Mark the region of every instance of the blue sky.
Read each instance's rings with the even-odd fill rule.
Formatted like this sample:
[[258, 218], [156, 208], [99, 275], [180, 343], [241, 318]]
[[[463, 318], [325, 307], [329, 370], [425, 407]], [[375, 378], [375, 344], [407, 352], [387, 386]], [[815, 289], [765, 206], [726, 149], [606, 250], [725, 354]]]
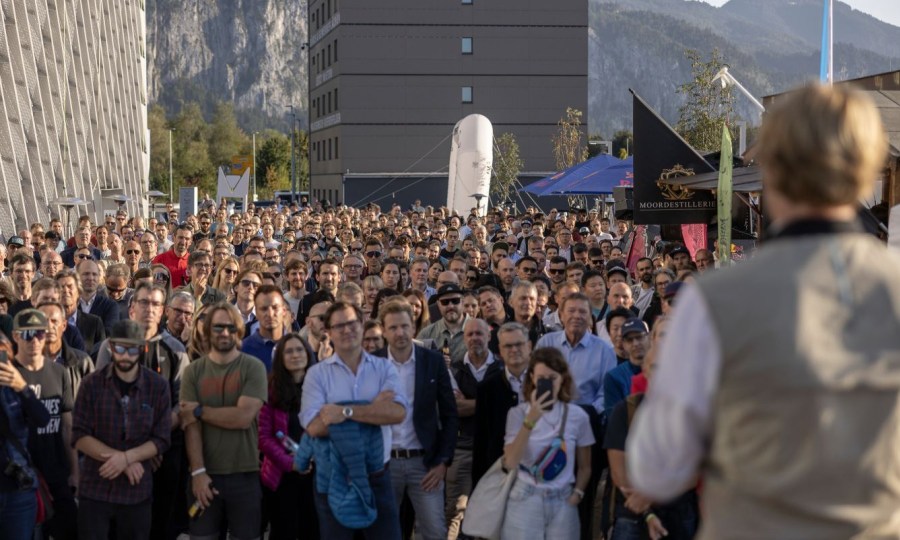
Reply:
[[[900, 26], [900, 1], [896, 0], [841, 0], [845, 3], [858, 10], [869, 14], [883, 21], [887, 22], [896, 26]], [[701, 0], [713, 5], [718, 6], [725, 4], [728, 0]]]

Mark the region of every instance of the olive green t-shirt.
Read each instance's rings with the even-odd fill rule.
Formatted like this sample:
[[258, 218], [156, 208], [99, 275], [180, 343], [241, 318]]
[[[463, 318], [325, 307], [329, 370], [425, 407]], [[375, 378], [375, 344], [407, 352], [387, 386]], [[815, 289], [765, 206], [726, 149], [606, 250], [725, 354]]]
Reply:
[[[201, 403], [205, 407], [234, 407], [241, 396], [256, 398], [265, 402], [267, 398], [267, 381], [265, 367], [257, 358], [242, 353], [234, 361], [226, 365], [220, 365], [203, 356], [187, 366], [183, 374], [181, 388], [181, 400]], [[229, 474], [259, 471], [259, 463], [257, 418], [248, 429], [236, 430], [220, 428], [201, 421], [202, 430], [204, 465], [209, 474]]]

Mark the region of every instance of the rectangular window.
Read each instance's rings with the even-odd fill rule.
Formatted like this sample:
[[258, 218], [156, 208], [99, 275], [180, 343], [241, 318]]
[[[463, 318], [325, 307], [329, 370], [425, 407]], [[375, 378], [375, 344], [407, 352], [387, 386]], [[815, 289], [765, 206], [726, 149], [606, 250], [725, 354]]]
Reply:
[[469, 55], [473, 54], [473, 37], [461, 37], [461, 53], [464, 55]]
[[337, 39], [335, 39], [333, 43], [333, 55], [335, 64], [338, 60], [338, 46]]
[[337, 87], [334, 91], [334, 109], [335, 111], [339, 111], [338, 100], [338, 90]]
[[328, 92], [327, 97], [327, 108], [328, 114], [331, 114], [332, 110], [332, 97], [331, 92]]
[[328, 138], [327, 155], [327, 159], [330, 160], [332, 159], [332, 139]]
[[328, 44], [326, 48], [327, 54], [327, 66], [330, 66], [332, 62], [331, 48], [331, 44]]
[[473, 0], [461, 0], [461, 4], [464, 5], [471, 5], [473, 4]]
[[339, 159], [339, 138], [335, 136], [334, 155], [335, 159]]
[[473, 103], [473, 87], [469, 86], [465, 86], [461, 88], [462, 103]]

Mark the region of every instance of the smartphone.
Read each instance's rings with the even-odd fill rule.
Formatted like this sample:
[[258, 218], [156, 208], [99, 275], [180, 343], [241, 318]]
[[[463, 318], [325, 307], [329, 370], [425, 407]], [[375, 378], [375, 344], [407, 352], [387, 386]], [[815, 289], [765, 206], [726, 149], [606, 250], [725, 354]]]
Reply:
[[[543, 395], [548, 394], [552, 395], [553, 389], [553, 381], [549, 378], [538, 378], [536, 385], [536, 395], [538, 400], [541, 400]], [[553, 406], [551, 405], [544, 406], [544, 410], [548, 410]]]
[[8, 356], [6, 351], [0, 351], [0, 363], [8, 363]]

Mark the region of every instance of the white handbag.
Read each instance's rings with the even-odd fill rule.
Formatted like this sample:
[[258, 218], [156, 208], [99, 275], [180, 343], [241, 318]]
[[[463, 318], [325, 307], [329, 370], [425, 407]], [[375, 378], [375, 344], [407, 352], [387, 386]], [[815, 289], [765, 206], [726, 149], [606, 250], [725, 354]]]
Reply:
[[515, 467], [507, 472], [502, 469], [502, 456], [488, 470], [478, 483], [468, 501], [462, 526], [462, 531], [468, 536], [493, 540], [499, 539], [504, 517], [509, 493], [515, 481], [517, 472]]

